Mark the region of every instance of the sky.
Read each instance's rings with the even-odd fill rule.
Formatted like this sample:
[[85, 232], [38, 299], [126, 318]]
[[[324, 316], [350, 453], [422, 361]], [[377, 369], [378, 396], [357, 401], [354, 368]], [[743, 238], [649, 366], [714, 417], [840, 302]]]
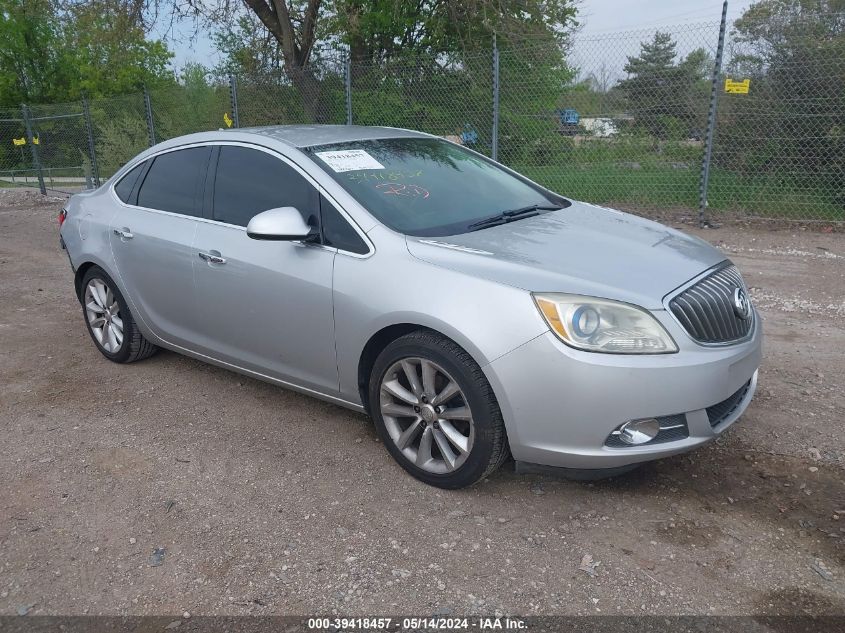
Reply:
[[[722, 0], [583, 0], [580, 5], [579, 18], [583, 25], [581, 33], [585, 35], [647, 29], [690, 23], [707, 22], [717, 22], [721, 19]], [[751, 0], [729, 0], [728, 21], [738, 18], [752, 2]]]
[[[585, 40], [576, 44], [575, 55], [584, 58], [579, 65], [584, 66], [599, 67], [603, 61], [617, 75], [627, 55], [636, 54], [641, 36], [633, 34], [617, 39], [604, 37], [614, 33], [651, 30], [690, 24], [712, 23], [717, 36], [722, 7], [722, 0], [580, 0], [579, 19], [582, 25], [576, 40]], [[208, 37], [201, 34], [192, 39], [193, 25], [178, 25], [172, 30], [158, 29], [155, 36], [166, 38], [175, 54], [173, 65], [177, 70], [192, 60], [212, 67], [219, 60]], [[693, 31], [668, 28], [670, 32], [678, 30], [678, 50], [681, 55], [696, 47], [714, 40], [714, 34], [703, 27]], [[753, 0], [730, 0], [728, 14], [729, 23], [739, 17]], [[595, 54], [600, 48], [607, 58], [598, 59]]]

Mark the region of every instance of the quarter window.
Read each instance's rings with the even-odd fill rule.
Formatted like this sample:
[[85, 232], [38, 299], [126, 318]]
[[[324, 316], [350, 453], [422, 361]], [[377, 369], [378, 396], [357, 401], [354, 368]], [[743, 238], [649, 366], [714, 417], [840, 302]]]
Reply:
[[130, 202], [130, 197], [137, 181], [143, 170], [146, 165], [146, 161], [133, 168], [115, 185], [115, 193], [123, 202], [128, 203]]
[[194, 216], [200, 215], [198, 211], [197, 196], [201, 184], [204, 180], [210, 152], [210, 147], [196, 147], [165, 153], [155, 157], [138, 193], [138, 205], [143, 207]]
[[308, 222], [315, 213], [317, 206], [317, 191], [299, 173], [279, 159], [265, 152], [244, 147], [223, 145], [220, 149], [214, 185], [213, 218], [218, 221], [245, 227], [253, 216], [265, 210], [288, 206], [296, 207]]
[[367, 254], [369, 250], [365, 242], [349, 223], [332, 204], [322, 196], [320, 196], [321, 224], [324, 244], [338, 249], [360, 254]]

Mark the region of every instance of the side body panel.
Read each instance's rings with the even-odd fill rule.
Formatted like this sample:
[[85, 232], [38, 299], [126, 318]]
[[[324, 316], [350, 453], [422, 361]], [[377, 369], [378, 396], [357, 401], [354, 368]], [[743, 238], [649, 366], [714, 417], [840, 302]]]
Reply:
[[[200, 352], [233, 364], [277, 378], [293, 381], [306, 387], [336, 393], [337, 383], [331, 284], [335, 250], [291, 242], [259, 241], [250, 239], [242, 227], [200, 221], [198, 225], [192, 256], [198, 315], [193, 327]], [[225, 259], [225, 263], [213, 263], [199, 258], [198, 252], [213, 253]]]
[[[145, 209], [119, 206], [111, 221], [111, 247], [122, 284], [126, 291], [125, 295], [134, 314], [158, 337], [178, 345], [191, 345], [196, 339], [195, 328], [196, 314], [192, 273], [191, 246], [198, 223], [194, 218]], [[133, 236], [129, 239], [115, 233], [116, 230]]]
[[104, 269], [119, 285], [122, 292], [125, 290], [116, 277], [115, 265], [110, 245], [111, 220], [116, 210], [109, 197], [103, 196], [100, 191], [80, 193], [71, 197], [67, 204], [68, 216], [60, 230], [73, 270], [78, 270], [80, 266], [86, 263], [92, 263]]
[[358, 367], [362, 351], [370, 338], [382, 329], [392, 325], [408, 323], [434, 329], [455, 340], [482, 366], [547, 331], [547, 327], [538, 313], [528, 292], [486, 280], [481, 280], [418, 260], [409, 254], [404, 238], [378, 226], [368, 233], [379, 250], [372, 257], [363, 259], [338, 254], [335, 264], [334, 283], [334, 302], [337, 354], [341, 396], [359, 403]]

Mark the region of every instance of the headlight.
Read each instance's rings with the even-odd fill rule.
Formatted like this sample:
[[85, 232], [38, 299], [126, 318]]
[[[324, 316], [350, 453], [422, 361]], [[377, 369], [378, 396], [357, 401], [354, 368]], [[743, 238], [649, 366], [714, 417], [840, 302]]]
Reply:
[[592, 297], [557, 293], [533, 294], [534, 300], [540, 312], [551, 329], [563, 342], [572, 347], [587, 351], [622, 354], [656, 354], [677, 352], [677, 346], [666, 330], [648, 311], [630, 304]]

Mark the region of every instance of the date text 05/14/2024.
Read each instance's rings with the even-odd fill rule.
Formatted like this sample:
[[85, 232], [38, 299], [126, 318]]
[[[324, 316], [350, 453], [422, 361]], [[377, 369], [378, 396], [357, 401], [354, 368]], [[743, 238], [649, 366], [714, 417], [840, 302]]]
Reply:
[[412, 617], [397, 618], [381, 617], [336, 617], [330, 618], [308, 618], [307, 623], [308, 629], [340, 631], [347, 630], [506, 630], [524, 630], [528, 628], [526, 622], [518, 618], [502, 617]]

